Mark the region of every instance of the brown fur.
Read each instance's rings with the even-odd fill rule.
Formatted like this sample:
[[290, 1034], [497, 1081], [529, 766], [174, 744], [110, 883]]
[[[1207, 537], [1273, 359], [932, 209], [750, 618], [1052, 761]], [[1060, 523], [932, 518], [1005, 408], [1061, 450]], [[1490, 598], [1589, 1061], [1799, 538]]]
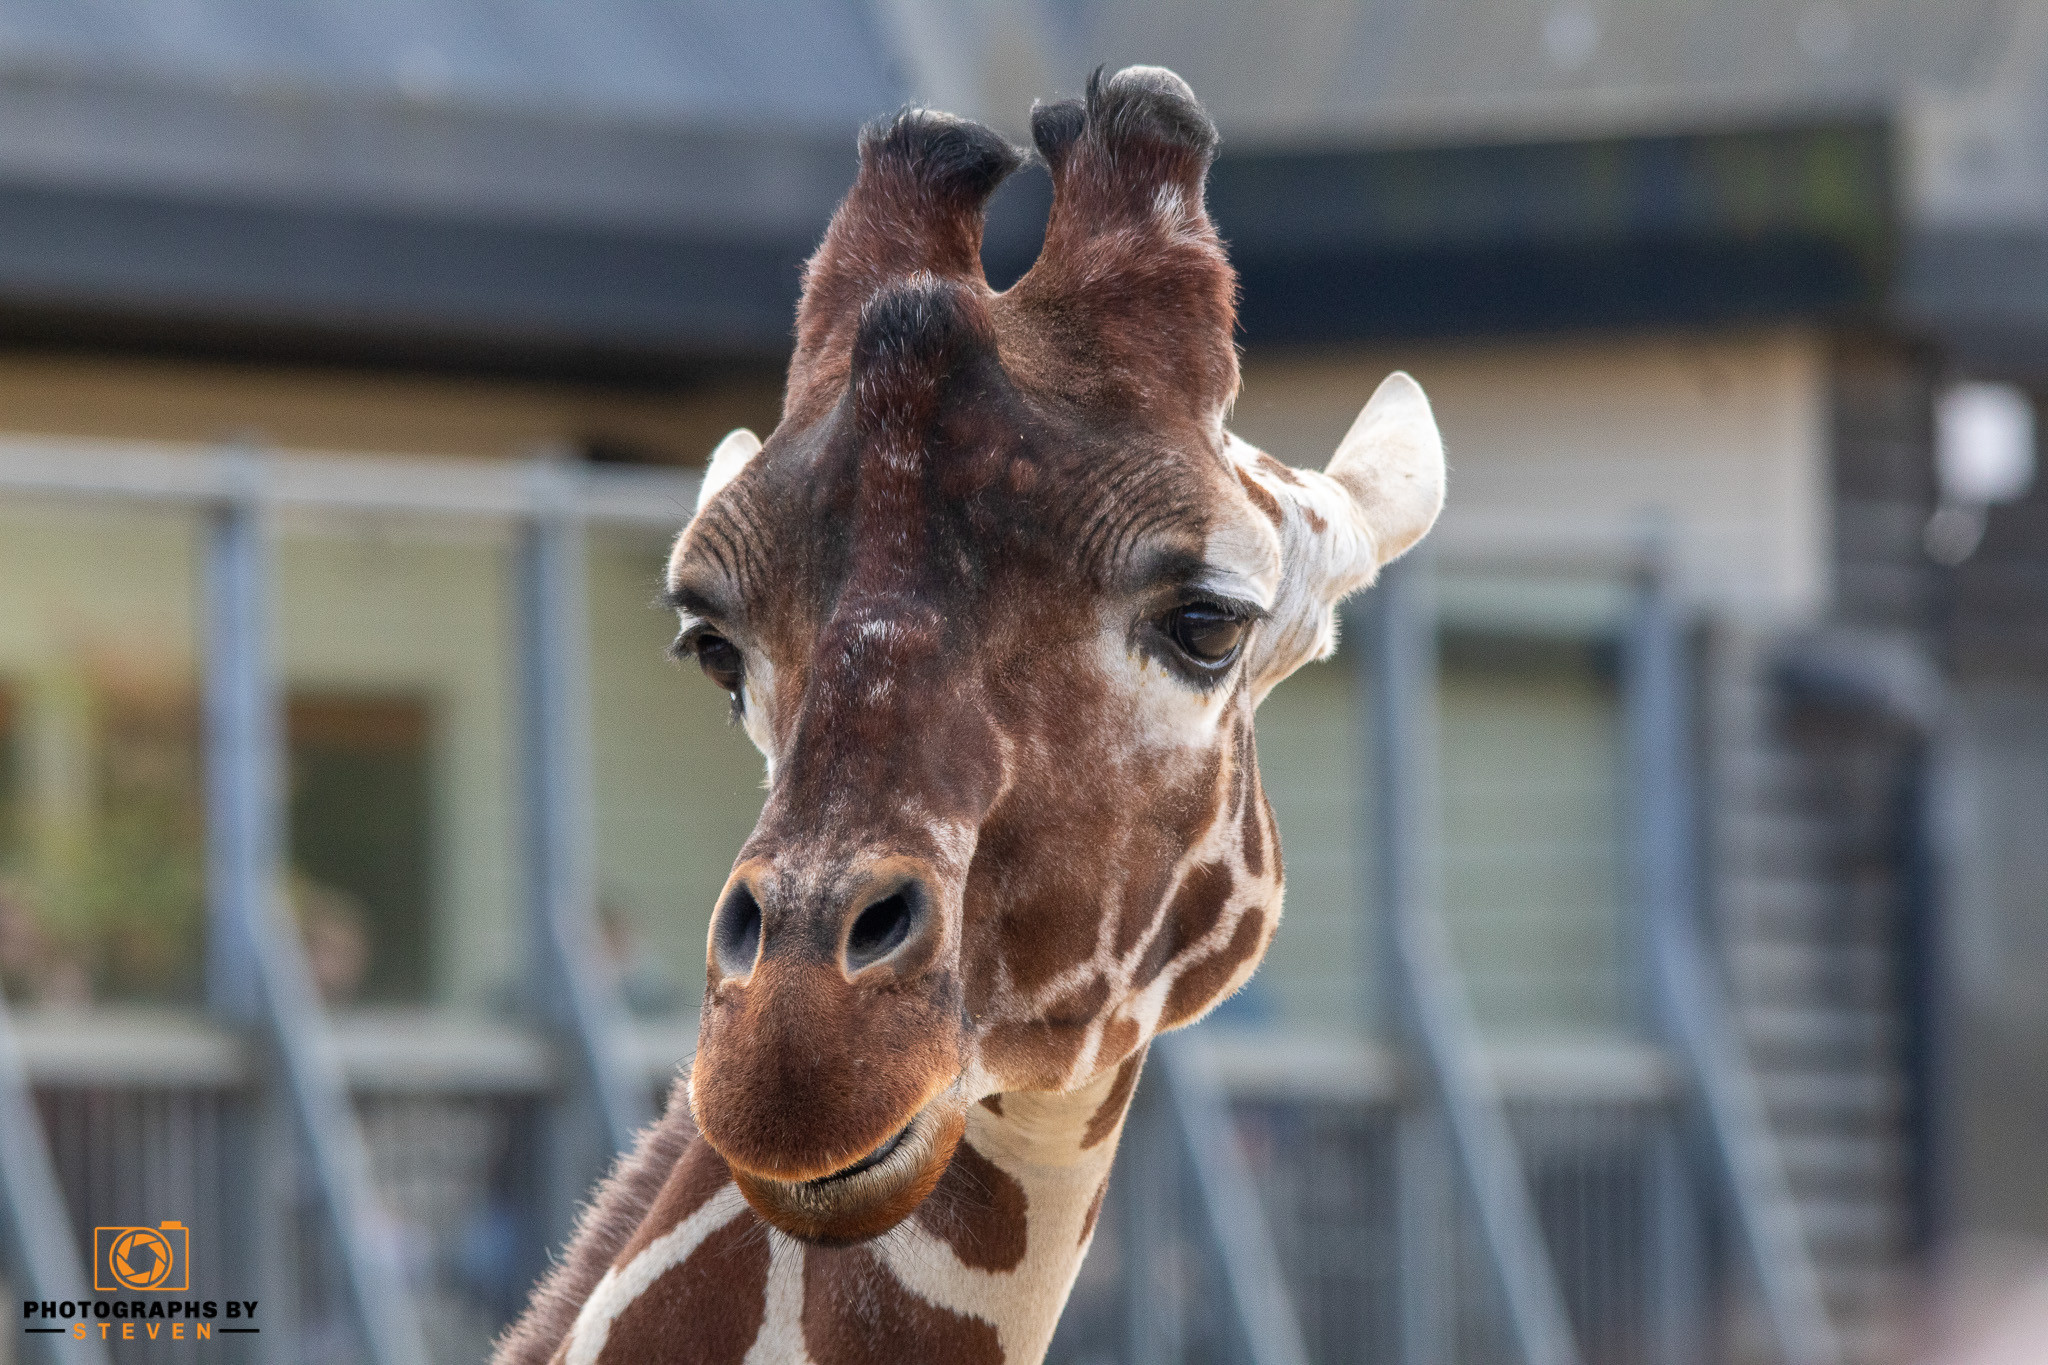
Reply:
[[770, 1252], [764, 1228], [742, 1217], [713, 1232], [686, 1260], [666, 1271], [617, 1318], [606, 1341], [604, 1356], [625, 1361], [663, 1361], [681, 1365], [740, 1365], [763, 1325]]
[[836, 401], [844, 387], [853, 337], [862, 310], [878, 290], [916, 274], [966, 282], [983, 282], [980, 254], [984, 204], [997, 185], [1021, 163], [1020, 155], [989, 129], [928, 110], [909, 109], [865, 128], [859, 141], [860, 169], [856, 182], [835, 214], [820, 248], [807, 265], [785, 405], [785, 421], [808, 422]]
[[1095, 1229], [1108, 1190], [1108, 1180], [1106, 1177], [1098, 1186], [1089, 1205], [1078, 1240], [1081, 1245], [1086, 1246]]
[[[1154, 417], [1192, 412], [1205, 422], [1214, 421], [1236, 393], [1238, 374], [1234, 340], [1236, 280], [1203, 205], [1203, 183], [1218, 142], [1208, 117], [1153, 73], [1140, 70], [1091, 79], [1086, 100], [1042, 105], [1033, 112], [1033, 136], [1054, 180], [1054, 202], [1040, 259], [1003, 300], [1006, 310], [1038, 324], [1017, 329], [1016, 348], [1025, 369], [1045, 365], [1066, 372], [1090, 405]], [[1182, 212], [1174, 219], [1156, 212], [1163, 195], [1178, 196]], [[1054, 342], [1083, 363], [1058, 364], [1042, 349]]]
[[1133, 1053], [1121, 1063], [1112, 1087], [1088, 1122], [1081, 1144], [1084, 1150], [1100, 1143], [1116, 1130], [1133, 1095], [1142, 1066], [1144, 1053]]
[[642, 1131], [633, 1150], [621, 1157], [579, 1217], [565, 1254], [533, 1289], [524, 1313], [500, 1337], [492, 1354], [493, 1365], [546, 1365], [561, 1345], [583, 1304], [603, 1274], [644, 1225], [672, 1171], [696, 1137], [682, 1082], [673, 1086], [667, 1110], [659, 1120]]
[[1173, 1028], [1191, 1022], [1212, 1005], [1239, 968], [1262, 952], [1272, 927], [1268, 916], [1256, 907], [1248, 908], [1225, 946], [1194, 964], [1175, 981], [1161, 1017], [1161, 1028]]
[[987, 1321], [939, 1308], [903, 1288], [868, 1248], [810, 1249], [805, 1258], [803, 1335], [807, 1350], [816, 1365], [1003, 1365], [1004, 1356], [995, 1328]]
[[1028, 1200], [1018, 1181], [982, 1155], [969, 1143], [963, 1143], [957, 1150], [943, 1181], [916, 1215], [919, 1224], [945, 1241], [964, 1265], [993, 1272], [1013, 1271], [1024, 1260], [1028, 1247]]

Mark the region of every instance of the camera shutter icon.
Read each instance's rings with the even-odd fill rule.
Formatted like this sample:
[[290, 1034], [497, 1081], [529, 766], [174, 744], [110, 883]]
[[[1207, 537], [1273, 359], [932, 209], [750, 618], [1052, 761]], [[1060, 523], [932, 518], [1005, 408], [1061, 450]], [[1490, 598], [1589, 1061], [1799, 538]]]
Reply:
[[167, 1221], [154, 1228], [143, 1226], [102, 1227], [95, 1229], [94, 1288], [99, 1291], [122, 1290], [134, 1292], [185, 1292], [189, 1287], [189, 1232], [180, 1221]]

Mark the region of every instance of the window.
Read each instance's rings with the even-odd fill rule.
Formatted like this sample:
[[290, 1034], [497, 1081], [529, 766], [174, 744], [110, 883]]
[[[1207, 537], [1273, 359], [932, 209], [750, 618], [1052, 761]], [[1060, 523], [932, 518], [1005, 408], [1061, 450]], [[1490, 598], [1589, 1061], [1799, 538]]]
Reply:
[[[1584, 1033], [1619, 1027], [1626, 1018], [1622, 994], [1623, 872], [1620, 725], [1612, 649], [1585, 636], [1527, 634], [1493, 627], [1445, 631], [1440, 656], [1442, 906], [1479, 1021], [1495, 1035]], [[1376, 1028], [1381, 1011], [1371, 882], [1359, 883], [1371, 851], [1357, 847], [1369, 813], [1361, 808], [1371, 757], [1363, 738], [1354, 670], [1368, 666], [1369, 641], [1353, 635], [1332, 662], [1306, 666], [1273, 692], [1258, 712], [1257, 731], [1262, 777], [1280, 826], [1288, 880], [1283, 923], [1260, 973], [1222, 1019], [1319, 1030]]]
[[429, 705], [417, 697], [300, 693], [288, 706], [290, 891], [315, 980], [329, 1004], [422, 1001], [432, 985], [432, 788]]
[[1444, 908], [1481, 1024], [1502, 1032], [1583, 1032], [1619, 1025], [1623, 1017], [1621, 978], [1622, 868], [1620, 731], [1612, 649], [1570, 638], [1448, 632], [1444, 639], [1441, 672], [1445, 862], [1443, 880]]

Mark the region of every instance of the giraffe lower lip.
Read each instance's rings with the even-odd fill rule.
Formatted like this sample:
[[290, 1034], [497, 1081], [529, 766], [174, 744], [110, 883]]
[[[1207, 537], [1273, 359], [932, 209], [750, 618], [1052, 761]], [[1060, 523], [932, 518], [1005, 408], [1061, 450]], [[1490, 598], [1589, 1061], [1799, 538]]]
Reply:
[[915, 1126], [914, 1120], [872, 1152], [840, 1171], [803, 1183], [808, 1186], [824, 1186], [856, 1176], [884, 1162], [898, 1150], [909, 1136]]
[[791, 1236], [826, 1245], [849, 1245], [880, 1235], [914, 1211], [942, 1176], [965, 1129], [965, 1114], [951, 1104], [923, 1109], [898, 1134], [848, 1167], [825, 1176], [803, 1181], [786, 1181], [755, 1175], [738, 1166], [730, 1168], [742, 1194], [765, 1220]]

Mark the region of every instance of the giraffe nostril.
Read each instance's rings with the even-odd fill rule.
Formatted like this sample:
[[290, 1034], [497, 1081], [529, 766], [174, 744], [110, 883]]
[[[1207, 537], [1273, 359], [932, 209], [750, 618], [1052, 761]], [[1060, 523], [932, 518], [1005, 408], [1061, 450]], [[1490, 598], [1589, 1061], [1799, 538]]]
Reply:
[[923, 915], [923, 895], [913, 883], [905, 886], [865, 907], [854, 919], [849, 929], [845, 947], [846, 972], [852, 975], [889, 958], [911, 939]]
[[742, 882], [734, 885], [718, 909], [714, 930], [714, 957], [720, 975], [731, 977], [744, 977], [752, 971], [759, 953], [761, 939], [762, 917], [759, 903], [747, 885]]

